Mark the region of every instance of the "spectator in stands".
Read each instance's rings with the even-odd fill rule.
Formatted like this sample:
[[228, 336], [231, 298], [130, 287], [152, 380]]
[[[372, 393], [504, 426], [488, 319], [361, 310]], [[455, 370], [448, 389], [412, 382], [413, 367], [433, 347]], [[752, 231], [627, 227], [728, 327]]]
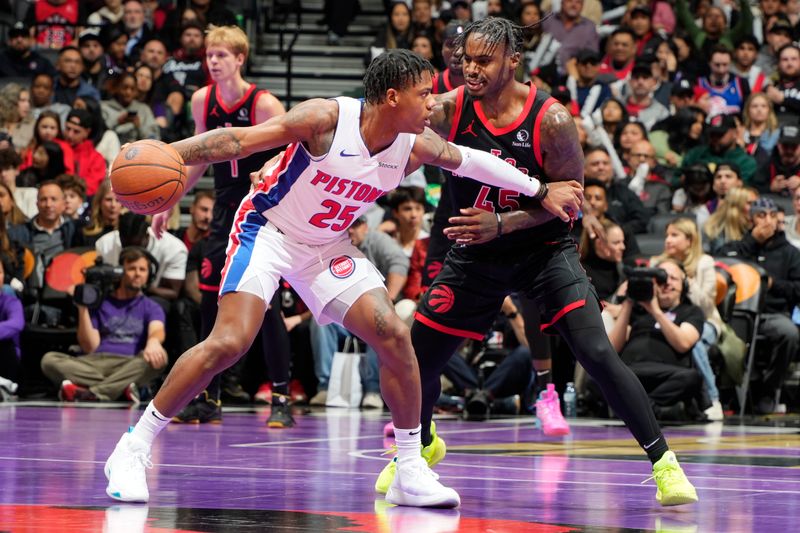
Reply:
[[780, 133], [777, 118], [771, 101], [765, 93], [753, 92], [745, 103], [743, 117], [743, 131], [742, 142], [748, 154], [753, 155], [759, 147], [770, 154], [777, 144]]
[[210, 227], [215, 200], [215, 194], [213, 190], [196, 190], [194, 196], [194, 198], [189, 210], [190, 218], [190, 223], [187, 227], [178, 229], [172, 233], [183, 242], [190, 253], [195, 243], [196, 243], [210, 234]]
[[101, 102], [102, 113], [107, 127], [116, 133], [121, 144], [141, 139], [160, 139], [159, 127], [149, 106], [135, 100], [136, 88], [136, 81], [134, 75], [126, 72], [114, 79], [111, 86], [112, 99]]
[[450, 21], [444, 29], [442, 37], [443, 41], [441, 49], [441, 53], [446, 69], [434, 75], [433, 84], [433, 92], [436, 94], [441, 94], [452, 90], [464, 84], [464, 78], [462, 70], [461, 55], [456, 55], [455, 44], [455, 37], [463, 32], [464, 28], [468, 22], [456, 19]]
[[429, 36], [425, 34], [418, 34], [413, 38], [411, 50], [432, 63], [437, 72], [442, 70], [443, 66], [440, 60], [437, 60], [434, 56], [434, 46]]
[[[189, 0], [188, 5], [196, 14], [199, 19], [204, 20], [206, 25], [221, 26], [233, 26], [237, 25], [237, 20], [233, 12], [226, 7], [223, 2], [212, 0]], [[174, 27], [179, 28], [183, 21], [179, 21]]]
[[93, 120], [88, 111], [81, 109], [73, 109], [68, 116], [65, 126], [65, 139], [73, 149], [75, 160], [75, 173], [86, 182], [87, 196], [93, 196], [106, 175], [106, 163], [104, 158], [94, 147], [91, 137]]
[[114, 131], [108, 129], [104, 121], [100, 102], [90, 97], [83, 97], [75, 100], [73, 105], [74, 109], [79, 109], [86, 110], [89, 114], [92, 120], [91, 133], [90, 138], [93, 143], [95, 148], [104, 158], [109, 169], [121, 149], [119, 139]]
[[201, 87], [211, 83], [205, 58], [204, 39], [204, 30], [202, 26], [194, 21], [181, 26], [180, 35], [180, 46], [167, 61], [163, 67], [163, 72], [174, 77], [186, 94], [192, 94]]
[[391, 210], [391, 215], [396, 225], [395, 238], [406, 256], [410, 258], [416, 242], [419, 239], [429, 237], [428, 233], [422, 229], [423, 217], [425, 210], [425, 193], [423, 189], [418, 187], [399, 187], [390, 193], [388, 200]]
[[149, 258], [142, 250], [132, 247], [124, 250], [120, 255], [120, 264], [123, 268], [123, 274], [113, 292], [104, 298], [99, 308], [92, 310], [78, 304], [78, 321], [77, 340], [84, 355], [76, 357], [65, 353], [47, 352], [41, 360], [42, 372], [55, 384], [60, 384], [59, 398], [63, 401], [112, 401], [124, 398], [138, 403], [138, 386], [148, 386], [150, 381], [161, 374], [168, 361], [167, 354], [163, 346], [165, 338], [165, 314], [158, 304], [143, 294], [150, 272]]
[[3, 215], [4, 225], [8, 227], [18, 224], [24, 224], [28, 219], [23, 213], [17, 205], [14, 198], [13, 192], [5, 182], [0, 182], [0, 205]]
[[772, 77], [779, 66], [779, 52], [786, 46], [793, 42], [793, 29], [789, 23], [785, 20], [778, 19], [773, 22], [768, 31], [766, 39], [766, 44], [762, 46], [756, 60], [756, 64], [768, 77]]
[[794, 246], [800, 250], [800, 187], [793, 192], [792, 199], [794, 213], [785, 217], [784, 230], [787, 240]]
[[789, 363], [796, 357], [800, 346], [800, 333], [790, 318], [793, 309], [800, 301], [800, 251], [789, 243], [784, 234], [777, 230], [777, 207], [771, 199], [761, 198], [752, 203], [750, 210], [754, 228], [740, 240], [727, 243], [721, 250], [722, 254], [738, 257], [758, 264], [764, 268], [769, 276], [764, 312], [760, 316], [758, 334], [766, 338], [764, 345], [769, 348], [763, 351], [770, 355], [766, 370], [758, 386], [753, 386], [753, 397], [756, 401], [755, 407], [756, 413], [767, 414], [774, 412], [777, 394], [784, 380]]
[[100, 37], [99, 29], [88, 29], [81, 32], [79, 39], [79, 48], [83, 62], [83, 72], [82, 76], [85, 81], [97, 89], [99, 93], [103, 93], [105, 89], [105, 83], [110, 73], [113, 73], [113, 68], [107, 61], [103, 43]]
[[427, 35], [432, 42], [437, 42], [433, 21], [431, 0], [414, 0], [412, 4], [411, 26], [413, 35], [418, 35], [422, 34]]
[[[611, 218], [621, 224], [626, 233], [645, 233], [647, 224], [648, 214], [641, 201], [624, 183], [613, 179], [611, 161], [607, 151], [602, 148], [590, 148], [585, 155], [585, 161], [584, 174], [586, 179], [596, 179], [605, 185], [609, 205], [608, 214]], [[586, 215], [583, 221], [584, 226], [589, 228], [591, 238], [595, 235], [597, 219], [591, 215]]]
[[672, 207], [672, 189], [669, 182], [669, 175], [666, 169], [657, 164], [655, 150], [650, 142], [645, 139], [633, 144], [628, 158], [632, 180], [628, 187], [638, 194], [645, 208], [652, 214], [665, 214], [670, 212]]
[[730, 68], [732, 57], [731, 50], [721, 45], [715, 45], [710, 51], [710, 56], [708, 64], [709, 70], [709, 76], [698, 79], [698, 87], [709, 93], [711, 105], [709, 113], [712, 117], [719, 114], [740, 114], [750, 93], [750, 87], [746, 80], [731, 73]]
[[[707, 165], [695, 164], [683, 167], [681, 177], [681, 187], [676, 190], [672, 198], [672, 208], [673, 212], [693, 215], [699, 226], [703, 225], [709, 218], [713, 204], [714, 196], [712, 183], [713, 177]], [[730, 165], [728, 163], [722, 163], [718, 166]]]
[[118, 75], [125, 70], [129, 66], [131, 62], [126, 53], [127, 45], [129, 38], [127, 33], [118, 25], [107, 25], [102, 28], [100, 34], [103, 41], [104, 48], [106, 51], [105, 62], [113, 72], [114, 75]]
[[152, 31], [145, 23], [144, 4], [139, 0], [124, 0], [123, 5], [123, 28], [128, 37], [125, 49], [125, 55], [131, 64], [135, 63], [138, 59], [142, 48], [152, 35]]
[[703, 243], [704, 251], [712, 255], [717, 255], [725, 244], [732, 241], [740, 241], [749, 230], [751, 226], [751, 221], [749, 215], [750, 205], [753, 200], [747, 188], [732, 188], [728, 190], [723, 201], [721, 201], [714, 212], [703, 226]]
[[544, 31], [551, 35], [562, 45], [559, 51], [559, 59], [558, 63], [561, 75], [566, 75], [566, 66], [569, 60], [574, 57], [579, 49], [588, 48], [594, 50], [599, 50], [599, 37], [594, 23], [581, 15], [584, 4], [584, 0], [563, 0], [558, 15], [549, 18], [542, 22]]
[[706, 64], [702, 60], [702, 56], [697, 50], [693, 41], [685, 31], [677, 30], [670, 39], [671, 47], [677, 61], [676, 78], [694, 80], [705, 73]]
[[530, 80], [542, 82], [550, 86], [556, 85], [559, 80], [558, 52], [561, 45], [551, 34], [544, 32], [541, 23], [541, 8], [535, 3], [522, 3], [518, 8], [517, 22], [523, 27], [522, 57], [517, 72], [517, 79], [524, 81]]
[[614, 30], [609, 38], [609, 42], [607, 47], [608, 53], [603, 59], [601, 63], [599, 72], [603, 81], [612, 82], [618, 80], [626, 80], [631, 76], [631, 72], [637, 55], [636, 36], [632, 29], [625, 27], [619, 27]]
[[705, 113], [698, 108], [688, 107], [678, 109], [675, 113], [663, 121], [657, 123], [649, 133], [648, 137], [656, 152], [656, 156], [659, 163], [672, 167], [681, 167], [684, 155], [691, 149], [697, 146], [701, 143], [705, 120]]
[[122, 207], [112, 189], [110, 179], [105, 179], [100, 185], [92, 199], [90, 217], [88, 224], [83, 227], [79, 234], [80, 246], [94, 247], [96, 242], [103, 236], [118, 229]]
[[[606, 187], [603, 183], [595, 179], [587, 179], [584, 184], [584, 197], [583, 212], [584, 216], [590, 215], [597, 218], [600, 224], [607, 229], [606, 219], [615, 225], [619, 225], [612, 218], [608, 211], [609, 206]], [[639, 249], [634, 234], [629, 232], [626, 233], [623, 228], [624, 246], [624, 254], [626, 259], [630, 259], [636, 257], [639, 253]], [[583, 237], [584, 229], [583, 219], [580, 219], [574, 223], [572, 233], [578, 241]], [[587, 239], [593, 241], [597, 236], [590, 238], [587, 230]], [[606, 245], [611, 245], [608, 241], [606, 236]]]
[[633, 65], [630, 78], [620, 91], [625, 99], [626, 110], [629, 116], [636, 117], [645, 127], [648, 131], [658, 122], [669, 116], [669, 110], [663, 105], [653, 98], [653, 92], [656, 87], [657, 81], [653, 75], [652, 64], [649, 60], [638, 60]]
[[100, 27], [108, 25], [117, 25], [122, 19], [124, 13], [122, 0], [104, 0], [104, 6], [90, 14], [87, 19], [87, 25], [95, 27]]
[[36, 216], [26, 223], [10, 226], [8, 233], [10, 239], [19, 243], [32, 251], [36, 259], [36, 268], [29, 281], [32, 287], [42, 287], [44, 270], [54, 256], [75, 244], [76, 238], [76, 227], [73, 221], [63, 216], [65, 207], [63, 191], [57, 181], [47, 181], [40, 184], [37, 199], [38, 212]]
[[796, 124], [800, 108], [800, 47], [790, 43], [779, 50], [778, 56], [779, 60], [778, 67], [778, 78], [774, 85], [767, 87], [766, 93], [775, 106], [776, 114], [780, 125], [789, 124]]
[[[22, 303], [18, 297], [2, 291], [0, 295], [0, 377], [17, 383], [19, 374], [21, 353], [20, 346], [20, 335], [25, 325], [25, 321]], [[0, 279], [4, 280], [12, 274], [6, 270], [7, 257], [3, 256], [0, 262]]]
[[62, 161], [66, 171], [72, 173], [74, 170], [74, 157], [72, 149], [69, 144], [63, 140], [60, 117], [54, 111], [44, 111], [39, 116], [34, 126], [34, 135], [29, 145], [22, 154], [23, 161], [20, 167], [23, 170], [33, 165], [34, 154], [37, 148], [45, 142], [53, 142], [59, 145], [62, 151]]
[[633, 117], [629, 117], [627, 121], [622, 123], [621, 127], [617, 129], [617, 133], [614, 138], [614, 145], [618, 154], [625, 165], [635, 169], [636, 164], [631, 164], [629, 160], [632, 147], [637, 142], [648, 139], [647, 131], [642, 123]]
[[12, 139], [14, 147], [18, 150], [24, 149], [30, 142], [33, 135], [34, 121], [30, 112], [30, 94], [29, 90], [16, 83], [8, 83], [0, 89], [0, 131], [5, 131]]
[[752, 33], [759, 41], [763, 41], [768, 31], [769, 27], [777, 18], [782, 16], [782, 4], [785, 5], [787, 3], [780, 0], [758, 0], [758, 6], [757, 13], [754, 14]]
[[716, 199], [715, 205], [724, 200], [727, 194], [731, 189], [743, 187], [744, 183], [740, 175], [738, 167], [732, 163], [720, 163], [717, 167], [713, 175], [713, 190], [717, 198]]
[[42, 112], [46, 110], [55, 112], [60, 118], [59, 122], [65, 119], [71, 107], [65, 104], [53, 103], [53, 94], [54, 80], [53, 76], [47, 73], [40, 73], [33, 77], [30, 90], [31, 104], [31, 117], [36, 121]]
[[[155, 32], [160, 32], [162, 29], [165, 23], [167, 15], [167, 9], [166, 9], [160, 5], [160, 0], [143, 0], [143, 4], [145, 12], [145, 20], [148, 27]], [[170, 11], [175, 7], [169, 4], [169, 9]]]
[[601, 105], [600, 110], [601, 121], [604, 129], [609, 137], [614, 139], [618, 128], [628, 122], [628, 115], [624, 105], [621, 101], [615, 98], [609, 98]]
[[98, 254], [107, 263], [117, 265], [122, 247], [133, 246], [141, 246], [152, 255], [157, 266], [156, 273], [145, 292], [152, 297], [157, 297], [167, 302], [177, 299], [180, 294], [185, 276], [188, 251], [180, 240], [171, 234], [166, 233], [158, 240], [153, 233], [145, 217], [131, 212], [127, 212], [119, 216], [118, 231], [113, 231], [102, 236], [94, 243]]
[[84, 11], [86, 4], [75, 0], [38, 0], [31, 5], [26, 14], [24, 22], [27, 26], [32, 28], [37, 43], [40, 48], [59, 49], [72, 44], [76, 39], [80, 28], [85, 25], [86, 14]]
[[629, 297], [622, 304], [619, 316], [609, 334], [612, 344], [625, 362], [637, 376], [647, 391], [657, 418], [664, 420], [684, 420], [690, 417], [687, 410], [692, 401], [698, 398], [701, 388], [701, 376], [691, 365], [690, 351], [700, 337], [704, 322], [703, 311], [689, 301], [686, 293], [687, 277], [681, 265], [671, 259], [664, 259], [656, 265], [667, 273], [667, 281], [663, 284], [654, 284], [654, 295], [651, 300], [635, 302]]
[[628, 10], [629, 18], [628, 23], [635, 35], [636, 41], [636, 55], [641, 56], [647, 54], [655, 54], [659, 46], [664, 40], [659, 34], [653, 31], [652, 17], [653, 15], [650, 5], [638, 4], [630, 5]]
[[0, 151], [0, 173], [2, 176], [2, 181], [8, 188], [12, 194], [15, 202], [26, 217], [30, 217], [35, 215], [37, 211], [36, 203], [37, 193], [36, 189], [32, 187], [17, 187], [17, 179], [20, 173], [19, 167], [21, 163], [21, 158], [13, 148], [8, 148]]
[[94, 87], [82, 79], [83, 69], [83, 60], [80, 50], [73, 46], [66, 46], [60, 50], [56, 67], [58, 74], [54, 85], [53, 102], [71, 106], [76, 97], [88, 96], [100, 100], [100, 94], [96, 87]]
[[566, 85], [570, 92], [572, 100], [577, 102], [581, 116], [589, 116], [603, 104], [612, 94], [608, 84], [601, 82], [598, 78], [600, 59], [600, 53], [590, 49], [582, 49], [577, 52], [575, 65], [576, 77], [571, 74], [567, 77]]
[[[599, 297], [603, 303], [604, 311], [608, 310], [611, 317], [616, 319], [620, 310], [616, 295], [625, 278], [623, 271], [623, 259], [626, 254], [626, 239], [622, 228], [610, 219], [604, 217], [601, 221], [606, 237], [602, 239], [597, 237], [591, 238], [587, 229], [582, 230], [579, 247], [582, 265], [591, 279]], [[594, 191], [602, 190], [595, 185]], [[620, 296], [624, 297], [624, 290]]]
[[800, 186], [800, 126], [792, 125], [785, 125], [780, 128], [777, 148], [773, 151], [768, 170], [769, 180], [769, 192], [791, 197]]
[[750, 88], [753, 93], [763, 92], [771, 82], [769, 78], [761, 68], [755, 64], [756, 58], [758, 57], [759, 43], [757, 39], [752, 35], [744, 35], [736, 42], [736, 46], [733, 53], [733, 61], [730, 67], [731, 73], [742, 77], [747, 80]]
[[150, 67], [153, 72], [153, 86], [150, 100], [152, 108], [164, 107], [166, 114], [162, 116], [158, 112], [154, 114], [161, 130], [161, 138], [166, 134], [165, 130], [171, 127], [177, 118], [183, 114], [183, 107], [186, 100], [182, 87], [175, 79], [172, 74], [166, 73], [162, 70], [169, 56], [166, 44], [158, 38], [151, 38], [145, 43], [141, 53], [141, 62]]
[[89, 222], [91, 213], [86, 202], [86, 184], [82, 179], [76, 176], [68, 174], [61, 174], [56, 180], [64, 192], [65, 198], [65, 205], [64, 216], [75, 221], [76, 226], [82, 230]]
[[365, 59], [365, 65], [386, 50], [397, 48], [410, 48], [412, 39], [411, 20], [411, 11], [407, 4], [403, 2], [394, 2], [391, 7], [386, 25], [381, 28], [375, 39], [370, 47], [370, 52]]
[[[398, 244], [386, 234], [378, 231], [370, 231], [363, 215], [353, 223], [348, 230], [352, 242], [375, 266], [384, 277], [389, 298], [394, 301], [398, 298], [407, 278], [409, 261]], [[336, 350], [340, 339], [349, 335], [346, 329], [336, 324], [321, 326], [314, 319], [310, 326], [312, 349], [314, 353], [315, 371], [319, 384], [317, 394], [309, 401], [313, 405], [325, 405], [333, 355]], [[362, 402], [362, 407], [383, 408], [383, 402], [380, 395], [377, 356], [373, 349], [369, 348], [361, 366], [362, 381], [365, 393]]]
[[676, 0], [675, 7], [676, 16], [681, 25], [689, 34], [696, 48], [700, 51], [706, 60], [710, 58], [710, 52], [714, 45], [721, 44], [732, 50], [736, 41], [742, 36], [751, 33], [753, 22], [753, 16], [748, 0], [739, 0], [739, 15], [736, 25], [729, 29], [726, 15], [722, 8], [715, 5], [707, 8], [702, 18], [702, 30], [695, 22], [694, 17], [689, 8], [687, 0]]
[[38, 146], [33, 153], [32, 160], [32, 164], [21, 173], [17, 180], [21, 187], [35, 187], [46, 181], [54, 180], [59, 175], [67, 171], [64, 164], [64, 153], [60, 145], [52, 141], [45, 141]]
[[723, 328], [722, 320], [716, 307], [716, 273], [713, 259], [710, 255], [703, 253], [700, 235], [696, 222], [689, 218], [681, 218], [674, 221], [667, 226], [663, 253], [652, 261], [655, 265], [664, 260], [671, 259], [683, 266], [688, 282], [688, 300], [703, 311], [705, 319], [699, 340], [691, 350], [695, 366], [702, 376], [705, 389], [712, 404], [705, 412], [709, 420], [722, 420], [723, 416], [715, 375], [710, 365], [708, 351], [716, 342]]
[[0, 53], [0, 78], [7, 77], [29, 78], [41, 72], [55, 74], [55, 69], [50, 61], [33, 48], [34, 41], [31, 37], [30, 28], [21, 22], [17, 22], [8, 30], [6, 47]]
[[737, 165], [741, 171], [741, 176], [747, 184], [753, 181], [756, 171], [756, 161], [744, 151], [744, 149], [736, 144], [737, 132], [737, 126], [735, 118], [730, 115], [717, 115], [709, 120], [706, 126], [708, 144], [695, 147], [688, 151], [683, 160], [683, 165], [687, 166], [696, 163], [707, 164], [718, 164], [722, 162], [731, 162]]

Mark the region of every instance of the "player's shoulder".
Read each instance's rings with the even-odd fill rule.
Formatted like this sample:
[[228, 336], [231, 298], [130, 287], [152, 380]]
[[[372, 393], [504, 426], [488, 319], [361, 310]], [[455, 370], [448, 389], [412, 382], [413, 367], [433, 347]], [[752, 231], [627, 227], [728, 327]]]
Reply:
[[196, 103], [200, 104], [204, 103], [209, 94], [212, 89], [213, 85], [208, 85], [198, 89], [192, 94], [191, 98], [192, 106]]
[[338, 121], [339, 113], [339, 105], [337, 101], [332, 99], [314, 98], [302, 102], [291, 108], [288, 114], [292, 122], [300, 122], [314, 125], [316, 130], [322, 130], [335, 128]]

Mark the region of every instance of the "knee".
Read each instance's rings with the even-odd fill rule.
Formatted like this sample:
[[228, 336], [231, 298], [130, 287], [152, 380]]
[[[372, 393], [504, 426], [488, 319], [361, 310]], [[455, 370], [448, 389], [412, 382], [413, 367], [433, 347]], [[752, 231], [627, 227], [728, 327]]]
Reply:
[[61, 355], [57, 352], [48, 352], [43, 356], [40, 364], [42, 372], [48, 377], [54, 375], [58, 373], [57, 363]]
[[212, 335], [202, 343], [203, 365], [206, 370], [213, 371], [219, 371], [229, 367], [239, 359], [248, 349], [241, 340], [236, 338], [232, 335], [228, 335], [216, 336]]
[[394, 316], [387, 320], [385, 325], [379, 333], [377, 338], [378, 342], [378, 346], [373, 346], [384, 361], [387, 356], [393, 356], [393, 358], [399, 360], [408, 358], [410, 360], [414, 358], [409, 327], [397, 316]]

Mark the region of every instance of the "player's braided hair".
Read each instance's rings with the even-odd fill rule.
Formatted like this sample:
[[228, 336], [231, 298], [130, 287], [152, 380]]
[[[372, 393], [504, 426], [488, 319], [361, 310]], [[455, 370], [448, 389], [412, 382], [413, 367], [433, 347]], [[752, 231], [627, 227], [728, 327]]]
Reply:
[[424, 71], [434, 74], [434, 70], [430, 62], [418, 55], [408, 50], [402, 49], [391, 49], [378, 56], [370, 64], [363, 79], [366, 103], [377, 104], [383, 102], [387, 90], [391, 88], [402, 90], [420, 81]]
[[522, 52], [524, 40], [524, 30], [535, 27], [551, 16], [549, 14], [538, 22], [530, 26], [520, 26], [505, 18], [499, 17], [488, 17], [482, 20], [472, 22], [465, 27], [462, 33], [458, 34], [454, 40], [454, 49], [462, 51], [469, 36], [473, 34], [480, 34], [483, 42], [487, 48], [485, 53], [491, 55], [498, 46], [503, 45], [507, 56], [518, 52]]

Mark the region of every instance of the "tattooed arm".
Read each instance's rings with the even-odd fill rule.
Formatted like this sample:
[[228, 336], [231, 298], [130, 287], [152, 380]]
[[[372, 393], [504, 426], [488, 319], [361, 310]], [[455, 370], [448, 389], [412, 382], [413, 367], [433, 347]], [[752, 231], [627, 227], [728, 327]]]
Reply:
[[433, 112], [430, 118], [431, 128], [442, 137], [448, 139], [455, 115], [458, 90], [454, 90], [447, 93], [441, 94], [435, 96], [436, 104], [433, 109]]
[[297, 105], [285, 114], [276, 116], [261, 124], [248, 127], [219, 128], [171, 144], [189, 165], [207, 164], [243, 158], [258, 152], [282, 146], [294, 142], [309, 142], [313, 139], [327, 138], [329, 133], [335, 128], [338, 111], [338, 103], [329, 100], [313, 99]]

